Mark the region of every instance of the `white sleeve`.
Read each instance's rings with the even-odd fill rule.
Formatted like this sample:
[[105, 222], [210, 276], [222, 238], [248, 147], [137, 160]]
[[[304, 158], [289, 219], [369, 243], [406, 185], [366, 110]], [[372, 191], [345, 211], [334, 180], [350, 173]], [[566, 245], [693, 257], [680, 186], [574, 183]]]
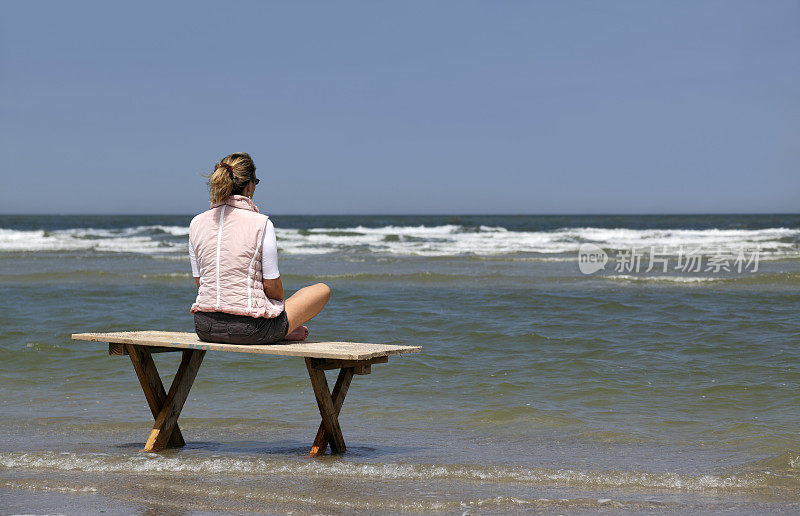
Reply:
[[193, 277], [200, 277], [199, 267], [196, 256], [195, 250], [190, 239], [189, 242], [189, 255], [192, 273]]
[[278, 269], [277, 250], [277, 243], [273, 225], [271, 220], [267, 219], [263, 233], [262, 244], [262, 275], [263, 279], [275, 279], [281, 277]]

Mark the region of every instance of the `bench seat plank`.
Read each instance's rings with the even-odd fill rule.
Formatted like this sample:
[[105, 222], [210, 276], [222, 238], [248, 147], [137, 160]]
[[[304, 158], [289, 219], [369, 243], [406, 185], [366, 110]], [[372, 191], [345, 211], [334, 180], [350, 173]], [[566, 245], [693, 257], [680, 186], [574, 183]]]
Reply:
[[131, 332], [85, 333], [72, 334], [72, 339], [79, 340], [172, 348], [264, 354], [346, 360], [365, 360], [397, 354], [420, 352], [421, 346], [413, 346], [344, 342], [304, 341], [300, 342], [290, 341], [269, 345], [239, 345], [201, 342], [195, 333], [156, 331], [133, 331]]

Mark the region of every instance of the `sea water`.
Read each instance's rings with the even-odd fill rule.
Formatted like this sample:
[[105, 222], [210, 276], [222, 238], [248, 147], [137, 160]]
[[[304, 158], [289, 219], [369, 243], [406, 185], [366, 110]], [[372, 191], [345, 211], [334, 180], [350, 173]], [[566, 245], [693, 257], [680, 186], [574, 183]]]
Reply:
[[[302, 359], [208, 353], [179, 420], [188, 446], [155, 454], [140, 451], [153, 422], [128, 357], [108, 356], [103, 344], [69, 340], [71, 332], [145, 330], [193, 331], [189, 308], [196, 294], [187, 257], [189, 216], [146, 216], [0, 216], [0, 512], [152, 512], [395, 513], [399, 512], [476, 513], [768, 512], [800, 508], [800, 215], [626, 216], [273, 216], [279, 247], [279, 266], [287, 295], [307, 284], [323, 281], [332, 287], [331, 303], [308, 325], [313, 339], [423, 345], [422, 353], [395, 357], [354, 379], [340, 417], [348, 452], [343, 456], [306, 457], [320, 419]], [[579, 255], [590, 244], [608, 259], [601, 269], [584, 275]], [[167, 384], [180, 358], [168, 353], [155, 358]], [[699, 268], [685, 267], [689, 256], [702, 256]]]

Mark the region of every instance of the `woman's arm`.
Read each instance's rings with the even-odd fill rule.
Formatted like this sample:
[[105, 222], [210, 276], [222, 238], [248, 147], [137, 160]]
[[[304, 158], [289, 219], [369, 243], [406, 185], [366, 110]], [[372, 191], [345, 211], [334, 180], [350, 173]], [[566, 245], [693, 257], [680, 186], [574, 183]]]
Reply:
[[274, 279], [264, 279], [263, 282], [265, 292], [268, 298], [276, 300], [283, 300], [283, 288], [281, 279], [279, 277]]
[[195, 250], [191, 240], [189, 240], [188, 251], [189, 251], [190, 263], [193, 276], [196, 282], [197, 287], [199, 290], [200, 282], [199, 278], [200, 276], [200, 272]]
[[262, 241], [262, 274], [264, 290], [268, 298], [278, 300], [283, 300], [284, 293], [277, 262], [277, 242], [272, 222], [268, 219], [265, 225]]

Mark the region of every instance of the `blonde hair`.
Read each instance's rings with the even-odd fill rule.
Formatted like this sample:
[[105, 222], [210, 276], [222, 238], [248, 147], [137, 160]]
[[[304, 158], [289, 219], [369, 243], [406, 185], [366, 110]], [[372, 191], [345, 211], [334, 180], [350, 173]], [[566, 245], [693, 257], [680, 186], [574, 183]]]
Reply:
[[255, 172], [256, 168], [249, 154], [242, 152], [228, 155], [215, 165], [213, 173], [209, 176], [208, 185], [210, 198], [211, 202], [215, 204], [224, 202], [231, 195], [240, 195], [249, 183], [255, 179]]

